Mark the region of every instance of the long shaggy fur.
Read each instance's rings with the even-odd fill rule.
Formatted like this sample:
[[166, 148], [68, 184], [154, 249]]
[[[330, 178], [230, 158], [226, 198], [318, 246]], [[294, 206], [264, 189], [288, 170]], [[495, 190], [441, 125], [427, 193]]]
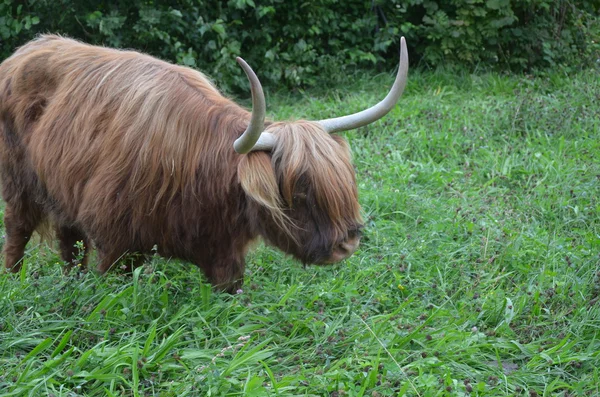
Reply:
[[[0, 176], [6, 208], [5, 217], [7, 240], [4, 253], [7, 268], [18, 269], [25, 245], [34, 229], [47, 219], [55, 226], [64, 260], [74, 260], [73, 245], [78, 239], [95, 245], [100, 255], [99, 271], [105, 271], [126, 253], [149, 253], [156, 244], [161, 255], [177, 257], [198, 264], [212, 283], [230, 290], [238, 286], [243, 274], [245, 253], [249, 243], [259, 236], [307, 263], [322, 259], [335, 243], [360, 228], [360, 217], [353, 171], [347, 146], [340, 138], [330, 136], [313, 122], [273, 123], [268, 128], [278, 139], [273, 153], [259, 152], [239, 156], [232, 149], [233, 141], [245, 130], [251, 114], [220, 94], [204, 75], [194, 70], [170, 64], [136, 52], [94, 47], [56, 36], [43, 36], [24, 46], [0, 66]], [[305, 232], [320, 235], [318, 249], [305, 244]]]

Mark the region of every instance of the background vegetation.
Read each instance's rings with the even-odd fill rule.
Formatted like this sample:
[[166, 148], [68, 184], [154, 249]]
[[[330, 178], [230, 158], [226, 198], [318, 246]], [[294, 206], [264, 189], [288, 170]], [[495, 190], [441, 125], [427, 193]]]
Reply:
[[600, 0], [457, 0], [446, 1], [424, 0], [317, 0], [311, 1], [255, 0], [145, 0], [111, 1], [67, 0], [0, 0], [0, 59], [10, 55], [17, 47], [41, 32], [65, 34], [91, 43], [139, 49], [168, 60], [200, 68], [225, 87], [237, 88], [246, 84], [241, 71], [233, 59], [240, 54], [257, 70], [264, 83], [288, 86], [330, 85], [343, 79], [344, 73], [358, 68], [373, 68], [373, 64], [386, 71], [396, 65], [400, 35], [406, 36], [412, 61], [427, 66], [452, 65], [470, 68], [498, 68], [525, 71], [562, 65], [572, 72], [600, 59]]

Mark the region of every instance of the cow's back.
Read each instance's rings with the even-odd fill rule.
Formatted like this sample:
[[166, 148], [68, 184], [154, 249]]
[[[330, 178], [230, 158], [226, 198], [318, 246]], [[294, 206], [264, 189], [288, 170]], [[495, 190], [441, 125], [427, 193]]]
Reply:
[[232, 142], [244, 130], [250, 114], [221, 95], [201, 73], [164, 62], [141, 53], [91, 46], [56, 36], [43, 36], [21, 48], [0, 66], [0, 172], [10, 175], [10, 183], [3, 183], [5, 189], [25, 190], [60, 224], [76, 225], [97, 240], [130, 237], [128, 248], [143, 250], [157, 239], [155, 235], [169, 235], [169, 229], [180, 228], [174, 218], [186, 219], [183, 215], [173, 213], [201, 202], [205, 214], [220, 214], [232, 191], [226, 186], [236, 172]]

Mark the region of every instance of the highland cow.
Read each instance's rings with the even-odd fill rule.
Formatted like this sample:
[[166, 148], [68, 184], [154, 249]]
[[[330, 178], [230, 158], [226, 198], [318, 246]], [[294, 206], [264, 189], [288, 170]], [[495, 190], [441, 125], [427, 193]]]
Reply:
[[44, 35], [23, 46], [0, 65], [0, 177], [5, 204], [5, 267], [18, 272], [28, 240], [41, 225], [50, 225], [58, 237], [62, 259], [72, 265], [83, 242], [84, 249], [97, 248], [99, 273], [104, 273], [126, 255], [139, 252], [141, 258], [155, 249], [161, 256], [177, 258], [197, 264], [215, 287], [234, 292], [241, 285], [245, 266], [244, 257], [251, 242], [260, 238], [307, 264], [335, 263], [352, 255], [359, 243], [362, 222], [350, 151], [344, 139], [331, 133], [357, 128], [383, 117], [396, 103], [406, 84], [408, 60], [404, 37], [401, 41], [400, 64], [395, 83], [385, 99], [367, 110], [347, 116], [319, 121], [265, 122], [265, 99], [257, 76], [241, 58], [237, 60], [250, 80], [253, 111], [249, 112], [221, 94], [202, 73], [139, 53], [92, 46], [58, 36]]

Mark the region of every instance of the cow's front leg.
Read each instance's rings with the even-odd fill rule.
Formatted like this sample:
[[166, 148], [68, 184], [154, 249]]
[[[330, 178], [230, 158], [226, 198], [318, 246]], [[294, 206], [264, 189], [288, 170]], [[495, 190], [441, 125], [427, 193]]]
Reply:
[[214, 262], [211, 264], [210, 271], [206, 272], [208, 280], [216, 290], [223, 291], [232, 294], [239, 290], [243, 284], [243, 280], [245, 267], [245, 263], [244, 258], [240, 260], [231, 260], [224, 262]]
[[74, 266], [79, 264], [83, 267], [87, 266], [88, 256], [88, 241], [83, 233], [78, 228], [63, 226], [55, 226], [56, 233], [60, 243], [61, 258], [66, 262], [65, 271], [69, 271]]
[[4, 213], [4, 221], [6, 236], [6, 241], [4, 246], [5, 268], [12, 272], [18, 272], [21, 268], [25, 248], [35, 229], [41, 221], [43, 217], [42, 212], [35, 203], [31, 203], [25, 200], [15, 203], [7, 202]]

